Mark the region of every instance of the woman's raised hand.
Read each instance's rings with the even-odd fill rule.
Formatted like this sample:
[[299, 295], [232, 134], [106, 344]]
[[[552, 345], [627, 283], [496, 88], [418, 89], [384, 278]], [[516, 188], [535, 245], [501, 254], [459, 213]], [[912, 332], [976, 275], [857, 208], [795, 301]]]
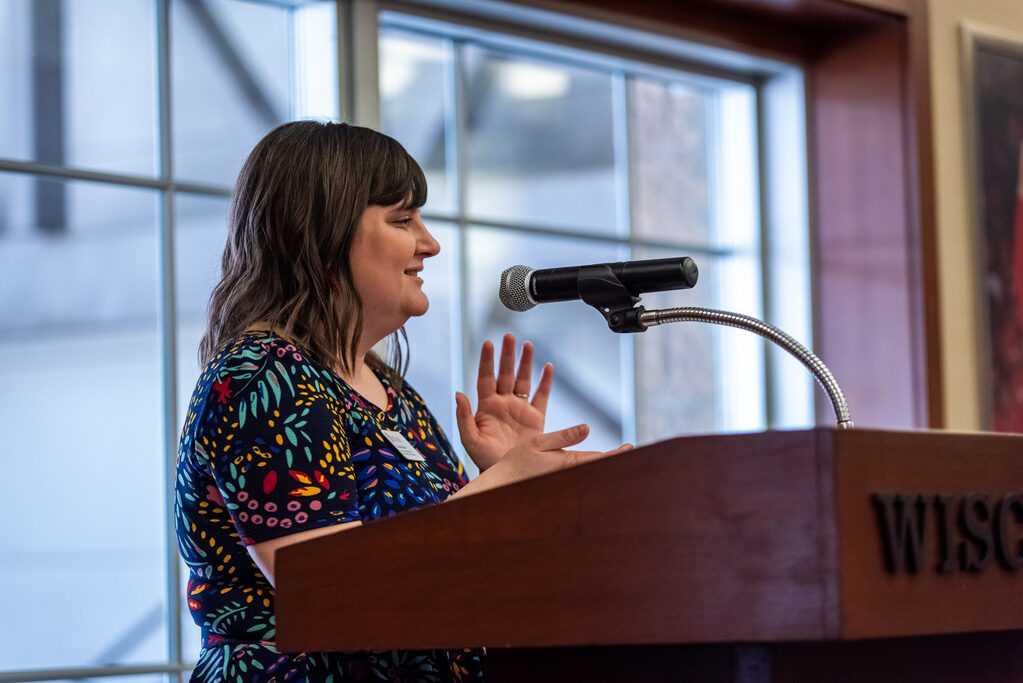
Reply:
[[538, 387], [530, 400], [533, 347], [529, 342], [524, 343], [517, 373], [515, 369], [515, 337], [511, 333], [504, 335], [497, 376], [494, 375], [494, 345], [487, 340], [482, 347], [477, 385], [478, 399], [477, 411], [474, 415], [468, 398], [461, 392], [456, 393], [456, 417], [461, 441], [467, 453], [482, 472], [494, 464], [513, 448], [543, 434], [547, 404], [553, 381], [553, 366], [549, 363], [544, 366]]

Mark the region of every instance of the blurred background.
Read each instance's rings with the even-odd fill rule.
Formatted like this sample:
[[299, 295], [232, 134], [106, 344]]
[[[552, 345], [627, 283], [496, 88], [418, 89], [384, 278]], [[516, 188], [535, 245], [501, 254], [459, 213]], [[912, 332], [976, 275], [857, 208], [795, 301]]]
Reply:
[[523, 314], [505, 310], [496, 297], [500, 271], [519, 262], [534, 268], [686, 255], [696, 259], [702, 273], [696, 289], [645, 297], [647, 309], [698, 304], [766, 317], [812, 347], [804, 76], [799, 63], [754, 57], [672, 38], [654, 39], [635, 29], [496, 3], [263, 2], [248, 0], [0, 0], [0, 376], [0, 413], [4, 435], [0, 560], [0, 680], [105, 679], [155, 681], [186, 675], [198, 651], [198, 631], [187, 614], [170, 513], [176, 438], [199, 370], [196, 358], [209, 292], [217, 280], [233, 180], [249, 149], [274, 125], [297, 118], [353, 121], [381, 129], [401, 141], [425, 169], [430, 188], [423, 216], [443, 247], [423, 272], [432, 310], [407, 325], [411, 351], [409, 376], [456, 445], [453, 391], [474, 392], [479, 345], [510, 331], [536, 345], [537, 366], [552, 361], [557, 375], [547, 425], [552, 430], [585, 420], [593, 430], [586, 447], [606, 450], [626, 441], [644, 444], [684, 434], [806, 427], [816, 423], [811, 381], [796, 363], [744, 332], [692, 323], [656, 328], [635, 336], [611, 334], [600, 314], [579, 302], [545, 305]]

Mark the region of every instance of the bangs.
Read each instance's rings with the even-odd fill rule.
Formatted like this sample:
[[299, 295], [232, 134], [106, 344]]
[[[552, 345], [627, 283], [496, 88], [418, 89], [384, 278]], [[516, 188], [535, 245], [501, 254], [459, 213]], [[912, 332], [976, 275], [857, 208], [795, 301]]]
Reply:
[[419, 165], [398, 142], [387, 136], [382, 136], [384, 148], [380, 150], [382, 159], [374, 171], [374, 175], [371, 181], [368, 201], [370, 205], [388, 206], [403, 203], [402, 208], [417, 209], [425, 205], [427, 198], [427, 187], [424, 173]]

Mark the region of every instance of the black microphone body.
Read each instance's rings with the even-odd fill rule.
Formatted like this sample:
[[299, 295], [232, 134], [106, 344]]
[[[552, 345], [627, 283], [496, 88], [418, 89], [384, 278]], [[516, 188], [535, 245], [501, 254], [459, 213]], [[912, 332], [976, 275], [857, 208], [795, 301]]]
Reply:
[[[670, 258], [600, 264], [594, 266], [606, 266], [632, 295], [637, 296], [643, 293], [687, 289], [695, 286], [698, 276], [698, 270], [695, 261], [688, 257]], [[537, 303], [565, 301], [579, 299], [580, 295], [578, 283], [580, 272], [593, 266], [573, 266], [534, 270], [528, 278], [527, 283], [530, 298]]]

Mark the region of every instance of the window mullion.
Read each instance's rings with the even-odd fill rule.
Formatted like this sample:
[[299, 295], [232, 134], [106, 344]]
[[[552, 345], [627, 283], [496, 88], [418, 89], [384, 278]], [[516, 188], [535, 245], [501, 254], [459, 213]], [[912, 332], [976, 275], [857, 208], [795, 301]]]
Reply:
[[381, 126], [378, 49], [379, 45], [379, 12], [376, 0], [350, 0], [347, 13], [348, 23], [345, 34], [350, 47], [347, 53], [350, 58], [349, 66], [351, 98], [350, 122], [378, 130]]
[[174, 267], [174, 209], [172, 117], [171, 95], [170, 0], [156, 0], [157, 91], [160, 176], [168, 184], [160, 193], [159, 241], [160, 305], [160, 331], [163, 417], [165, 521], [165, 542], [168, 660], [174, 666], [182, 664], [181, 615], [182, 584], [174, 519], [174, 486], [176, 479], [177, 422], [176, 313]]
[[[772, 283], [770, 276], [772, 256], [771, 241], [768, 233], [770, 220], [769, 194], [767, 190], [767, 172], [766, 163], [767, 155], [764, 120], [764, 99], [763, 84], [758, 84], [755, 88], [754, 100], [756, 129], [755, 151], [757, 156], [755, 163], [757, 178], [756, 190], [759, 209], [757, 216], [758, 223], [761, 287], [761, 302], [763, 319], [770, 322], [774, 319]], [[775, 360], [776, 356], [773, 352], [770, 344], [762, 343], [763, 355], [764, 379], [762, 386], [766, 429], [773, 429], [778, 427], [778, 413], [775, 399], [775, 385], [776, 381]]]
[[288, 120], [295, 120], [299, 114], [299, 99], [301, 95], [297, 51], [298, 41], [297, 33], [296, 9], [292, 7], [286, 10], [287, 55], [288, 63]]
[[451, 43], [453, 51], [450, 72], [452, 88], [448, 119], [449, 132], [453, 132], [453, 142], [455, 173], [455, 207], [458, 245], [457, 274], [458, 306], [459, 327], [457, 341], [458, 353], [452, 355], [455, 386], [466, 391], [465, 379], [473, 376], [474, 352], [478, 341], [471, 338], [471, 314], [467, 284], [469, 280], [469, 222], [467, 214], [467, 198], [468, 166], [467, 159], [468, 124], [466, 88], [465, 51], [466, 41], [454, 38]]
[[352, 121], [354, 114], [354, 68], [352, 64], [354, 60], [352, 48], [351, 33], [351, 26], [352, 0], [337, 0], [336, 21], [337, 73], [338, 117], [340, 121]]
[[[710, 199], [708, 203], [708, 221], [713, 243], [720, 248], [722, 231], [721, 218], [722, 212], [720, 204], [724, 199], [721, 191], [723, 170], [721, 166], [721, 97], [718, 92], [706, 98], [705, 108], [707, 125], [706, 137], [702, 144], [707, 161], [707, 192]], [[728, 429], [728, 407], [730, 391], [726, 381], [723, 365], [727, 360], [724, 356], [721, 339], [722, 328], [714, 325], [711, 330], [713, 354], [713, 362], [712, 367], [715, 405], [714, 412], [714, 431], [723, 431]], [[720, 307], [723, 299], [721, 291], [722, 283], [717, 279], [713, 284], [711, 299], [715, 308]]]
[[[632, 236], [632, 191], [633, 183], [629, 120], [628, 77], [624, 70], [616, 70], [611, 76], [612, 116], [614, 170], [617, 200], [616, 205], [618, 236], [626, 240], [624, 244], [629, 259], [635, 257], [628, 239]], [[620, 361], [622, 372], [621, 398], [622, 438], [624, 442], [636, 443], [638, 414], [635, 398], [639, 395], [636, 355], [637, 346], [633, 335], [621, 335], [619, 339]]]

